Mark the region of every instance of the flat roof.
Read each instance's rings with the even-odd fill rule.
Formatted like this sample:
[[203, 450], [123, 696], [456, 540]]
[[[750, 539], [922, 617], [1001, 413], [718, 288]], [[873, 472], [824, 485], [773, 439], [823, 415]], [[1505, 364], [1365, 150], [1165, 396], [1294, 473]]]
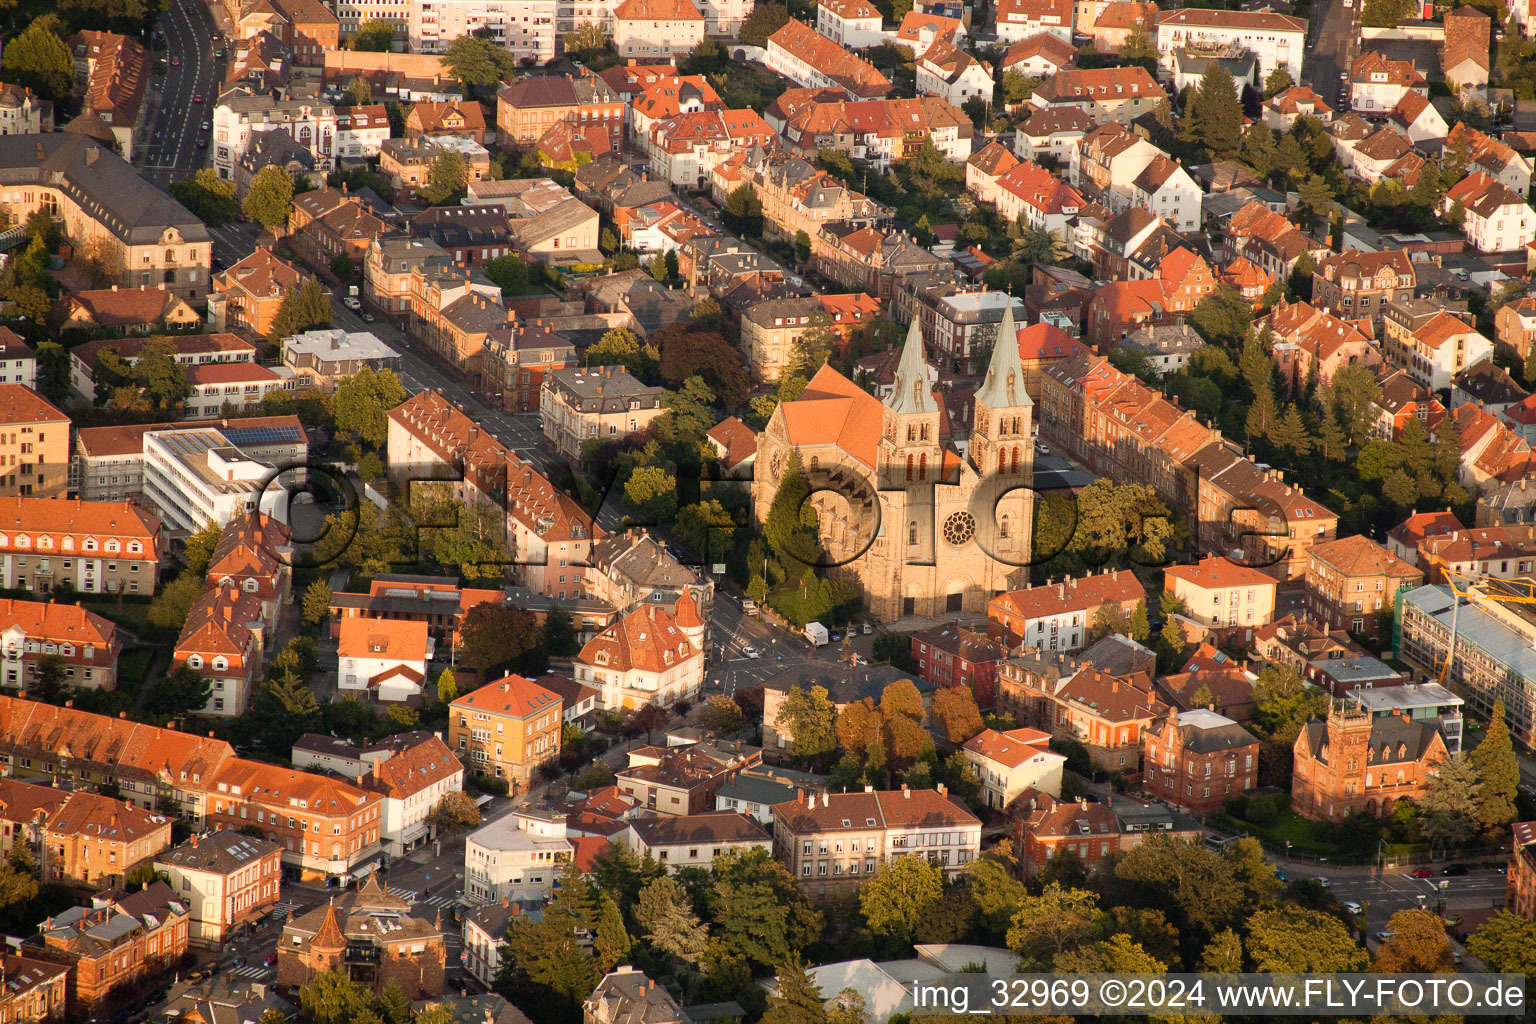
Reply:
[[337, 329], [311, 331], [283, 339], [284, 352], [313, 355], [322, 360], [363, 359], [389, 359], [398, 358], [399, 354], [371, 332], [348, 332]]
[[1414, 708], [1464, 705], [1465, 701], [1438, 683], [1427, 683], [1378, 688], [1361, 688], [1349, 691], [1349, 696], [1371, 711], [1391, 711]]
[[228, 480], [215, 473], [208, 464], [208, 453], [216, 452], [227, 462], [246, 461], [276, 470], [270, 463], [244, 455], [219, 431], [211, 428], [203, 430], [175, 431], [155, 431], [146, 436], [146, 443], [155, 443], [183, 469], [195, 476], [207, 489], [223, 494], [240, 494], [263, 490], [269, 481], [265, 478]]

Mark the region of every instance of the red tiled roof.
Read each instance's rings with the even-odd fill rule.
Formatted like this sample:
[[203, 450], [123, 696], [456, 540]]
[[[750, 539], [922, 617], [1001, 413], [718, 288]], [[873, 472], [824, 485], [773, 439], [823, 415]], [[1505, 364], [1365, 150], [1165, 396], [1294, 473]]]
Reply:
[[519, 675], [513, 674], [487, 684], [455, 699], [450, 706], [454, 708], [466, 708], [494, 714], [503, 714], [521, 718], [542, 714], [552, 709], [558, 710], [562, 702], [558, 694]]
[[1198, 562], [1175, 565], [1164, 569], [1165, 577], [1172, 577], [1204, 589], [1238, 587], [1276, 587], [1276, 579], [1258, 570], [1241, 564], [1223, 556], [1210, 555]]

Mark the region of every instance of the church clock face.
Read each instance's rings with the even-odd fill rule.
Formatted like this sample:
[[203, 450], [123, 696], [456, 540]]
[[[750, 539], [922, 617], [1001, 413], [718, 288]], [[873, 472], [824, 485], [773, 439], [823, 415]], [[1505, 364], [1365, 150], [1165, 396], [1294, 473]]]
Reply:
[[949, 516], [945, 521], [942, 528], [943, 537], [951, 545], [957, 547], [961, 546], [972, 540], [975, 534], [976, 525], [973, 516], [967, 511], [957, 511]]
[[782, 453], [775, 453], [772, 457], [770, 465], [771, 476], [774, 480], [778, 480], [781, 476], [783, 465], [783, 458]]

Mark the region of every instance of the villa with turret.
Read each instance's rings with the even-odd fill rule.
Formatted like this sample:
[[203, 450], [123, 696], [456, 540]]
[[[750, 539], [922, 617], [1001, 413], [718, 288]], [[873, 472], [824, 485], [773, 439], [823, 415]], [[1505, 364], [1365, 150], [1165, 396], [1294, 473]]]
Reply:
[[849, 575], [860, 581], [871, 616], [885, 623], [906, 616], [935, 617], [962, 611], [983, 614], [991, 597], [1024, 585], [1032, 535], [1033, 403], [1028, 395], [1011, 308], [1001, 323], [985, 380], [973, 399], [970, 433], [962, 449], [943, 393], [932, 390], [919, 325], [915, 319], [905, 341], [890, 395], [882, 402], [827, 365], [820, 369], [797, 399], [779, 405], [759, 439], [752, 503], [759, 522], [764, 522], [791, 459], [796, 460], [811, 490], [819, 521], [820, 540], [832, 573]]

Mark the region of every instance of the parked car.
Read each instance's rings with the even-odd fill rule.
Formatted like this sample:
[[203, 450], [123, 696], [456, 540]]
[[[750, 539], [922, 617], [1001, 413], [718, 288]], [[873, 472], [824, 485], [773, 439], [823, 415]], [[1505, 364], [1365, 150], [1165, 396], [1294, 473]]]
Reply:
[[1395, 935], [1395, 932], [1387, 931], [1380, 931], [1375, 934], [1375, 938], [1380, 941], [1387, 941]]
[[863, 635], [871, 635], [873, 632], [873, 626], [869, 623], [863, 623], [862, 630]]
[[1362, 907], [1359, 903], [1351, 901], [1347, 901], [1342, 905], [1350, 914], [1358, 916], [1362, 913]]
[[376, 322], [377, 320], [376, 316], [369, 312], [364, 310], [365, 311], [359, 311], [359, 317], [363, 322], [371, 324]]
[[343, 305], [352, 310], [356, 311], [361, 309], [361, 304], [359, 299], [354, 296], [348, 296], [343, 299]]
[[1042, 443], [1036, 441], [1035, 445], [1035, 449], [1038, 454], [1050, 456], [1051, 452], [1049, 447]]
[[1429, 868], [1419, 868], [1412, 871], [1411, 876], [1418, 878], [1428, 878], [1433, 877], [1434, 871]]
[[755, 660], [761, 657], [760, 651], [755, 646], [748, 645], [743, 648], [744, 655], [749, 659]]
[[270, 954], [264, 958], [262, 962], [264, 966], [271, 967], [275, 966], [277, 962], [276, 953]]
[[843, 638], [843, 633], [839, 630], [833, 630], [829, 632], [829, 642], [834, 643], [840, 642]]
[[204, 97], [201, 93], [193, 94], [192, 101], [196, 104], [200, 104], [204, 102]]
[[175, 55], [170, 58], [170, 64], [173, 66], [181, 66], [181, 59]]

